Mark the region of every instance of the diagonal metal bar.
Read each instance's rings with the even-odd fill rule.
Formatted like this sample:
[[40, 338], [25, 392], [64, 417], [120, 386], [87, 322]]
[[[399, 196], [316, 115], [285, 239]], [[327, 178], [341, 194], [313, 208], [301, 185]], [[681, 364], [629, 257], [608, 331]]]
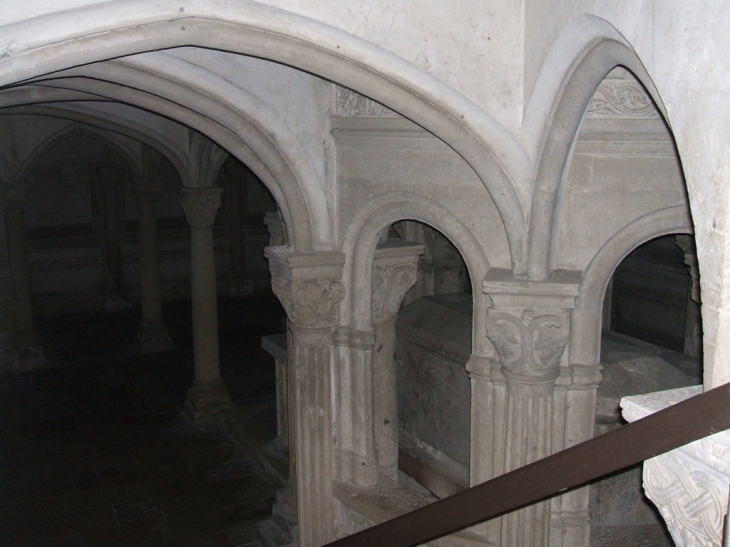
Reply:
[[710, 435], [730, 428], [730, 382], [693, 397], [608, 433], [579, 444], [459, 493], [329, 544], [324, 547], [371, 547], [377, 545], [392, 547], [411, 547], [460, 530], [583, 484]]

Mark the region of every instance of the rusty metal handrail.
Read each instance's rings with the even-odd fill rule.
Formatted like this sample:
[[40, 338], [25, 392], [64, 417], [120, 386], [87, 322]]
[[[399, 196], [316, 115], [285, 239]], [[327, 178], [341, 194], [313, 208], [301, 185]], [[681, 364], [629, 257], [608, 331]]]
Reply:
[[572, 447], [416, 510], [329, 544], [324, 547], [371, 547], [377, 545], [392, 547], [411, 547], [460, 530], [581, 485], [710, 435], [730, 428], [730, 383], [700, 394], [615, 430]]

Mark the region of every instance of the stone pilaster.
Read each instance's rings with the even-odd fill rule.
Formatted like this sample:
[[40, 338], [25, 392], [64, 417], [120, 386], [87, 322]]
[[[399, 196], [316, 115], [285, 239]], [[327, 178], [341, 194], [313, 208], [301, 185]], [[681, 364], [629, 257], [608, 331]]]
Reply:
[[28, 260], [24, 210], [29, 186], [26, 184], [10, 183], [1, 185], [3, 210], [5, 214], [8, 264], [12, 281], [13, 325], [13, 344], [16, 353], [13, 368], [25, 369], [41, 366], [45, 363], [42, 346], [34, 328]]
[[160, 180], [149, 177], [135, 177], [134, 182], [134, 188], [139, 206], [139, 257], [142, 319], [135, 334], [135, 345], [138, 352], [143, 353], [150, 353], [160, 351], [168, 351], [172, 349], [172, 340], [162, 319], [162, 295], [160, 275], [159, 247], [155, 206], [155, 201], [161, 189]]
[[221, 410], [230, 406], [231, 399], [220, 375], [218, 328], [218, 316], [213, 225], [218, 210], [221, 204], [221, 188], [185, 188], [181, 193], [180, 204], [186, 215], [191, 231], [191, 288], [195, 377], [194, 385], [188, 392], [186, 406], [196, 422], [202, 420]]
[[372, 317], [375, 336], [375, 349], [372, 360], [375, 442], [379, 471], [386, 478], [396, 479], [398, 467], [398, 427], [397, 390], [395, 356], [395, 343], [396, 339], [395, 326], [399, 309], [406, 294], [415, 284], [418, 278], [418, 260], [425, 250], [423, 245], [395, 239], [391, 239], [380, 243], [375, 252], [372, 277]]
[[681, 248], [684, 253], [684, 262], [688, 269], [690, 274], [690, 285], [688, 293], [685, 323], [684, 346], [684, 353], [692, 357], [698, 358], [702, 358], [702, 328], [700, 287], [698, 262], [694, 236], [688, 235], [678, 235], [676, 238], [676, 244]]
[[[577, 279], [568, 275], [546, 282], [532, 282], [513, 279], [507, 272], [492, 270], [483, 283], [483, 289], [493, 302], [487, 313], [487, 336], [494, 346], [505, 382], [504, 397], [495, 403], [495, 413], [503, 417], [503, 429], [495, 431], [495, 470], [497, 474], [505, 473], [545, 457], [554, 451], [556, 442], [555, 387], [562, 368], [567, 365], [566, 349], [570, 331], [570, 313], [578, 293]], [[500, 545], [518, 545], [526, 547], [541, 547], [548, 545], [551, 519], [549, 502], [542, 502], [504, 516], [501, 520]]]
[[288, 346], [288, 366], [290, 398], [290, 437], [293, 441], [290, 453], [295, 464], [292, 475], [297, 490], [299, 534], [299, 547], [316, 547], [334, 540], [334, 500], [332, 492], [334, 465], [332, 390], [333, 329], [340, 303], [346, 294], [341, 279], [344, 255], [338, 252], [315, 252], [302, 255], [290, 249], [269, 247], [265, 253], [270, 263], [273, 290], [283, 304], [289, 320], [290, 342]]
[[107, 282], [106, 291], [106, 310], [128, 309], [130, 306], [123, 296], [122, 285], [121, 238], [120, 199], [120, 188], [126, 174], [115, 170], [100, 167], [97, 171], [97, 177], [103, 193], [104, 239], [105, 262]]

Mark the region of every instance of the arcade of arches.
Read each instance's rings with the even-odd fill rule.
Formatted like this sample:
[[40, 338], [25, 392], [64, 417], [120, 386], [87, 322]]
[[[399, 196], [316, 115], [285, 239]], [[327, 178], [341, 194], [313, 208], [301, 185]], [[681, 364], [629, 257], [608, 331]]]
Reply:
[[[272, 518], [260, 526], [261, 542], [315, 547], [621, 426], [619, 400], [628, 395], [632, 420], [657, 401], [668, 403], [730, 380], [727, 353], [727, 183], [727, 105], [711, 92], [729, 84], [709, 52], [679, 55], [676, 48], [699, 48], [708, 39], [693, 22], [708, 15], [675, 1], [653, 16], [614, 8], [612, 2], [557, 1], [549, 18], [540, 2], [524, 0], [510, 7], [467, 2], [450, 11], [429, 0], [417, 14], [384, 0], [362, 9], [306, 0], [284, 10], [277, 2], [64, 1], [44, 12], [30, 5], [0, 16], [0, 173], [0, 369], [15, 376], [49, 366], [33, 319], [66, 312], [139, 310], [134, 350], [142, 355], [169, 352], [175, 343], [162, 314], [171, 301], [191, 301], [194, 380], [187, 391], [186, 412], [194, 422], [225, 419], [232, 400], [220, 372], [217, 300], [274, 292], [288, 316], [287, 334], [266, 337], [261, 344], [275, 359], [278, 428], [259, 455], [280, 481]], [[697, 449], [672, 455], [639, 469], [578, 489], [431, 543], [435, 545], [582, 547], [641, 542], [644, 533], [678, 545], [720, 545], [730, 483], [728, 466]], [[730, 442], [721, 437], [705, 451], [727, 450]]]

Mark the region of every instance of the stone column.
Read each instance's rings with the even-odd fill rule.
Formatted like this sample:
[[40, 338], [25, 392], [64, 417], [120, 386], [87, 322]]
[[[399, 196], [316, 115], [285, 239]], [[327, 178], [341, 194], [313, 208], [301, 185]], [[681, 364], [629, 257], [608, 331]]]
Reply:
[[134, 181], [134, 187], [139, 207], [139, 259], [142, 319], [135, 335], [135, 345], [138, 352], [143, 353], [150, 353], [160, 351], [168, 351], [172, 349], [172, 340], [162, 319], [162, 297], [157, 226], [157, 222], [155, 210], [155, 200], [161, 189], [159, 180], [149, 177], [136, 177]]
[[220, 375], [218, 317], [216, 277], [213, 226], [217, 212], [221, 204], [222, 188], [185, 188], [181, 193], [180, 204], [184, 211], [190, 226], [191, 234], [191, 288], [195, 378], [194, 386], [188, 391], [186, 407], [196, 421], [207, 419], [213, 414], [231, 405], [231, 399]]
[[267, 227], [270, 236], [269, 245], [273, 247], [286, 245], [287, 239], [286, 231], [283, 219], [280, 211], [274, 212], [267, 212], [264, 217], [264, 223]]
[[375, 252], [372, 277], [372, 316], [375, 335], [375, 350], [372, 357], [373, 379], [373, 402], [376, 450], [379, 472], [383, 477], [396, 480], [398, 468], [398, 420], [395, 351], [396, 334], [395, 327], [398, 312], [406, 294], [415, 284], [418, 278], [418, 260], [425, 250], [425, 246], [396, 239], [390, 239], [379, 244]]
[[24, 369], [40, 366], [45, 363], [42, 346], [34, 328], [27, 250], [24, 209], [29, 185], [25, 184], [11, 183], [1, 185], [3, 205], [5, 215], [8, 264], [13, 287], [12, 298], [14, 312], [13, 337], [13, 344], [17, 352], [14, 367]]
[[270, 264], [273, 290], [283, 304], [288, 316], [290, 337], [288, 348], [289, 387], [292, 398], [289, 402], [291, 447], [290, 452], [294, 465], [292, 475], [296, 485], [298, 504], [299, 547], [316, 547], [334, 540], [334, 501], [332, 490], [334, 464], [332, 390], [333, 329], [339, 305], [346, 293], [341, 278], [345, 255], [338, 252], [317, 252], [301, 254], [287, 248], [269, 247], [265, 252]]
[[[555, 382], [568, 362], [565, 353], [570, 331], [570, 311], [574, 306], [579, 286], [575, 278], [555, 279], [548, 282], [532, 282], [513, 279], [507, 271], [491, 270], [483, 284], [483, 290], [493, 301], [487, 313], [487, 336], [494, 346], [501, 365], [501, 372], [505, 380], [504, 399], [495, 406], [495, 412], [502, 415], [504, 420], [503, 439], [495, 438], [496, 459], [499, 474], [508, 472], [545, 457], [554, 451], [558, 434], [554, 429], [560, 418], [554, 414]], [[549, 502], [542, 502], [508, 514], [501, 518], [500, 546], [542, 547], [548, 545], [551, 519]]]
[[129, 305], [125, 300], [122, 293], [121, 233], [119, 203], [120, 205], [119, 189], [124, 179], [124, 173], [106, 168], [98, 168], [97, 173], [98, 179], [103, 192], [104, 230], [104, 243], [107, 284], [106, 289], [106, 310], [128, 309]]

